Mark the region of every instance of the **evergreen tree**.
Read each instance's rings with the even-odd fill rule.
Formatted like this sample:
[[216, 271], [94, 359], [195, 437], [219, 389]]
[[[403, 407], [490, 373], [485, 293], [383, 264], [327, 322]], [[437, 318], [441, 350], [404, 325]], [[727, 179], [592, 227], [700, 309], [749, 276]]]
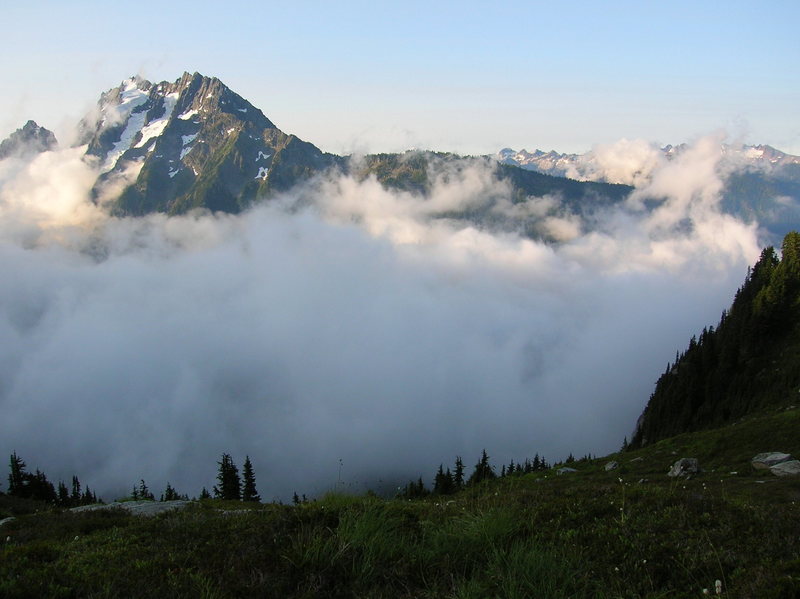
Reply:
[[171, 501], [180, 499], [179, 495], [171, 485], [168, 481], [166, 487], [166, 488], [162, 497], [161, 501]]
[[138, 489], [138, 493], [139, 499], [144, 500], [149, 500], [154, 501], [155, 497], [148, 487], [143, 479], [140, 479], [140, 481]]
[[89, 505], [97, 503], [97, 496], [89, 489], [88, 484], [82, 497], [81, 502], [82, 505]]
[[449, 468], [445, 471], [442, 464], [440, 464], [439, 468], [434, 478], [434, 483], [433, 494], [442, 495], [447, 495], [452, 494], [456, 490], [453, 476]]
[[219, 467], [217, 478], [219, 485], [214, 487], [214, 494], [216, 498], [227, 500], [241, 500], [241, 483], [237, 467], [229, 454], [223, 453], [221, 459], [218, 463]]
[[484, 448], [480, 461], [475, 466], [474, 470], [467, 483], [468, 487], [482, 482], [488, 480], [496, 478], [496, 475], [492, 466], [490, 465], [488, 456]]
[[57, 494], [58, 496], [58, 505], [62, 507], [69, 507], [71, 503], [70, 500], [69, 490], [63, 481], [59, 481]]
[[58, 496], [52, 483], [48, 481], [44, 473], [37, 469], [34, 475], [27, 475], [28, 483], [27, 496], [33, 499], [56, 503]]
[[16, 452], [13, 452], [10, 457], [10, 473], [8, 479], [9, 483], [8, 488], [8, 495], [23, 497], [26, 493], [25, 484], [27, 475], [25, 462], [17, 456]]
[[508, 476], [513, 476], [516, 472], [516, 464], [515, 464], [513, 459], [511, 459], [509, 463], [507, 468], [505, 470], [505, 474]]
[[410, 481], [402, 490], [398, 495], [399, 498], [406, 499], [417, 499], [422, 498], [428, 495], [428, 491], [425, 487], [421, 477], [416, 482]]
[[460, 456], [456, 456], [454, 474], [453, 476], [454, 480], [455, 489], [460, 490], [464, 487], [465, 483], [464, 474], [464, 467], [463, 462]]
[[208, 490], [204, 487], [203, 487], [200, 495], [200, 499], [210, 499], [211, 495]]
[[243, 467], [242, 500], [245, 501], [260, 502], [261, 499], [256, 489], [256, 484], [254, 472], [249, 456], [246, 457]]
[[72, 504], [76, 506], [80, 505], [81, 500], [82, 496], [81, 491], [81, 485], [79, 481], [78, 477], [73, 475], [72, 480], [72, 487], [70, 499]]

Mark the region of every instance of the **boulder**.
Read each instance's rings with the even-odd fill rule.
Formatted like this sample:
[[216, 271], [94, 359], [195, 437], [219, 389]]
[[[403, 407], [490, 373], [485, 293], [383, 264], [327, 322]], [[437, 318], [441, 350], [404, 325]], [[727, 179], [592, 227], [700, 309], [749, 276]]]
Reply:
[[605, 471], [610, 471], [615, 469], [619, 466], [618, 462], [614, 461], [609, 461], [604, 467]]
[[666, 476], [673, 477], [689, 477], [700, 472], [698, 461], [696, 458], [681, 458], [674, 463]]
[[787, 460], [779, 463], [769, 468], [771, 473], [779, 477], [792, 476], [800, 476], [800, 460]]
[[556, 474], [559, 475], [572, 473], [577, 472], [577, 470], [569, 467], [563, 467], [556, 470]]
[[761, 453], [752, 458], [751, 463], [754, 468], [759, 469], [770, 469], [771, 467], [786, 461], [792, 460], [792, 456], [789, 454], [778, 452], [764, 452], [766, 453]]

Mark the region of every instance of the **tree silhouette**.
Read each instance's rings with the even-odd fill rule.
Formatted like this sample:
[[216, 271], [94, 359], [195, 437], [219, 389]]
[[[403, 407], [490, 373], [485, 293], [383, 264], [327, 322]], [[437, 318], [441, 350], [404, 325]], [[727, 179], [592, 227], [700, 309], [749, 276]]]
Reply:
[[254, 471], [248, 455], [243, 466], [243, 468], [242, 501], [248, 501], [259, 502], [261, 499], [257, 492]]
[[221, 459], [218, 463], [219, 467], [217, 478], [219, 485], [214, 487], [214, 497], [227, 500], [241, 500], [241, 484], [238, 469], [229, 454], [223, 453]]

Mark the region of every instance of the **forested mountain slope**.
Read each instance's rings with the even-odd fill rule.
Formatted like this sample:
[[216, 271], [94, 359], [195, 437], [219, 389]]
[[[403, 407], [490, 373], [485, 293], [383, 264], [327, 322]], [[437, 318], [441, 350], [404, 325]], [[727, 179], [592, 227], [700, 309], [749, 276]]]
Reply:
[[688, 347], [662, 375], [637, 425], [631, 444], [637, 448], [680, 433], [716, 427], [768, 406], [796, 403], [800, 398], [800, 234], [791, 231], [784, 237], [780, 259], [772, 247], [766, 248], [738, 291], [730, 309], [724, 312], [718, 326], [704, 329], [699, 338], [692, 338]]

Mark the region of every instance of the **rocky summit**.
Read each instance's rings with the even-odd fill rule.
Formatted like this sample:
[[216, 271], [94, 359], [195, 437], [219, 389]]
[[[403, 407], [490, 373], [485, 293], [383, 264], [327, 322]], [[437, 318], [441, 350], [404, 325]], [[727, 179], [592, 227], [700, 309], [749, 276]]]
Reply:
[[0, 143], [0, 160], [15, 156], [28, 156], [55, 149], [58, 145], [55, 135], [47, 129], [38, 125], [35, 121], [29, 120], [23, 127], [15, 131], [7, 138]]
[[108, 205], [112, 213], [119, 215], [140, 215], [152, 212], [181, 213], [200, 206], [214, 211], [239, 212], [255, 200], [288, 189], [300, 180], [336, 164], [339, 159], [292, 135], [283, 133], [260, 110], [232, 91], [217, 78], [186, 73], [174, 82], [153, 83], [138, 77], [127, 79], [121, 85], [102, 94], [95, 111], [81, 121], [79, 145], [87, 144], [87, 155], [96, 160], [102, 173], [93, 191], [95, 200]]

